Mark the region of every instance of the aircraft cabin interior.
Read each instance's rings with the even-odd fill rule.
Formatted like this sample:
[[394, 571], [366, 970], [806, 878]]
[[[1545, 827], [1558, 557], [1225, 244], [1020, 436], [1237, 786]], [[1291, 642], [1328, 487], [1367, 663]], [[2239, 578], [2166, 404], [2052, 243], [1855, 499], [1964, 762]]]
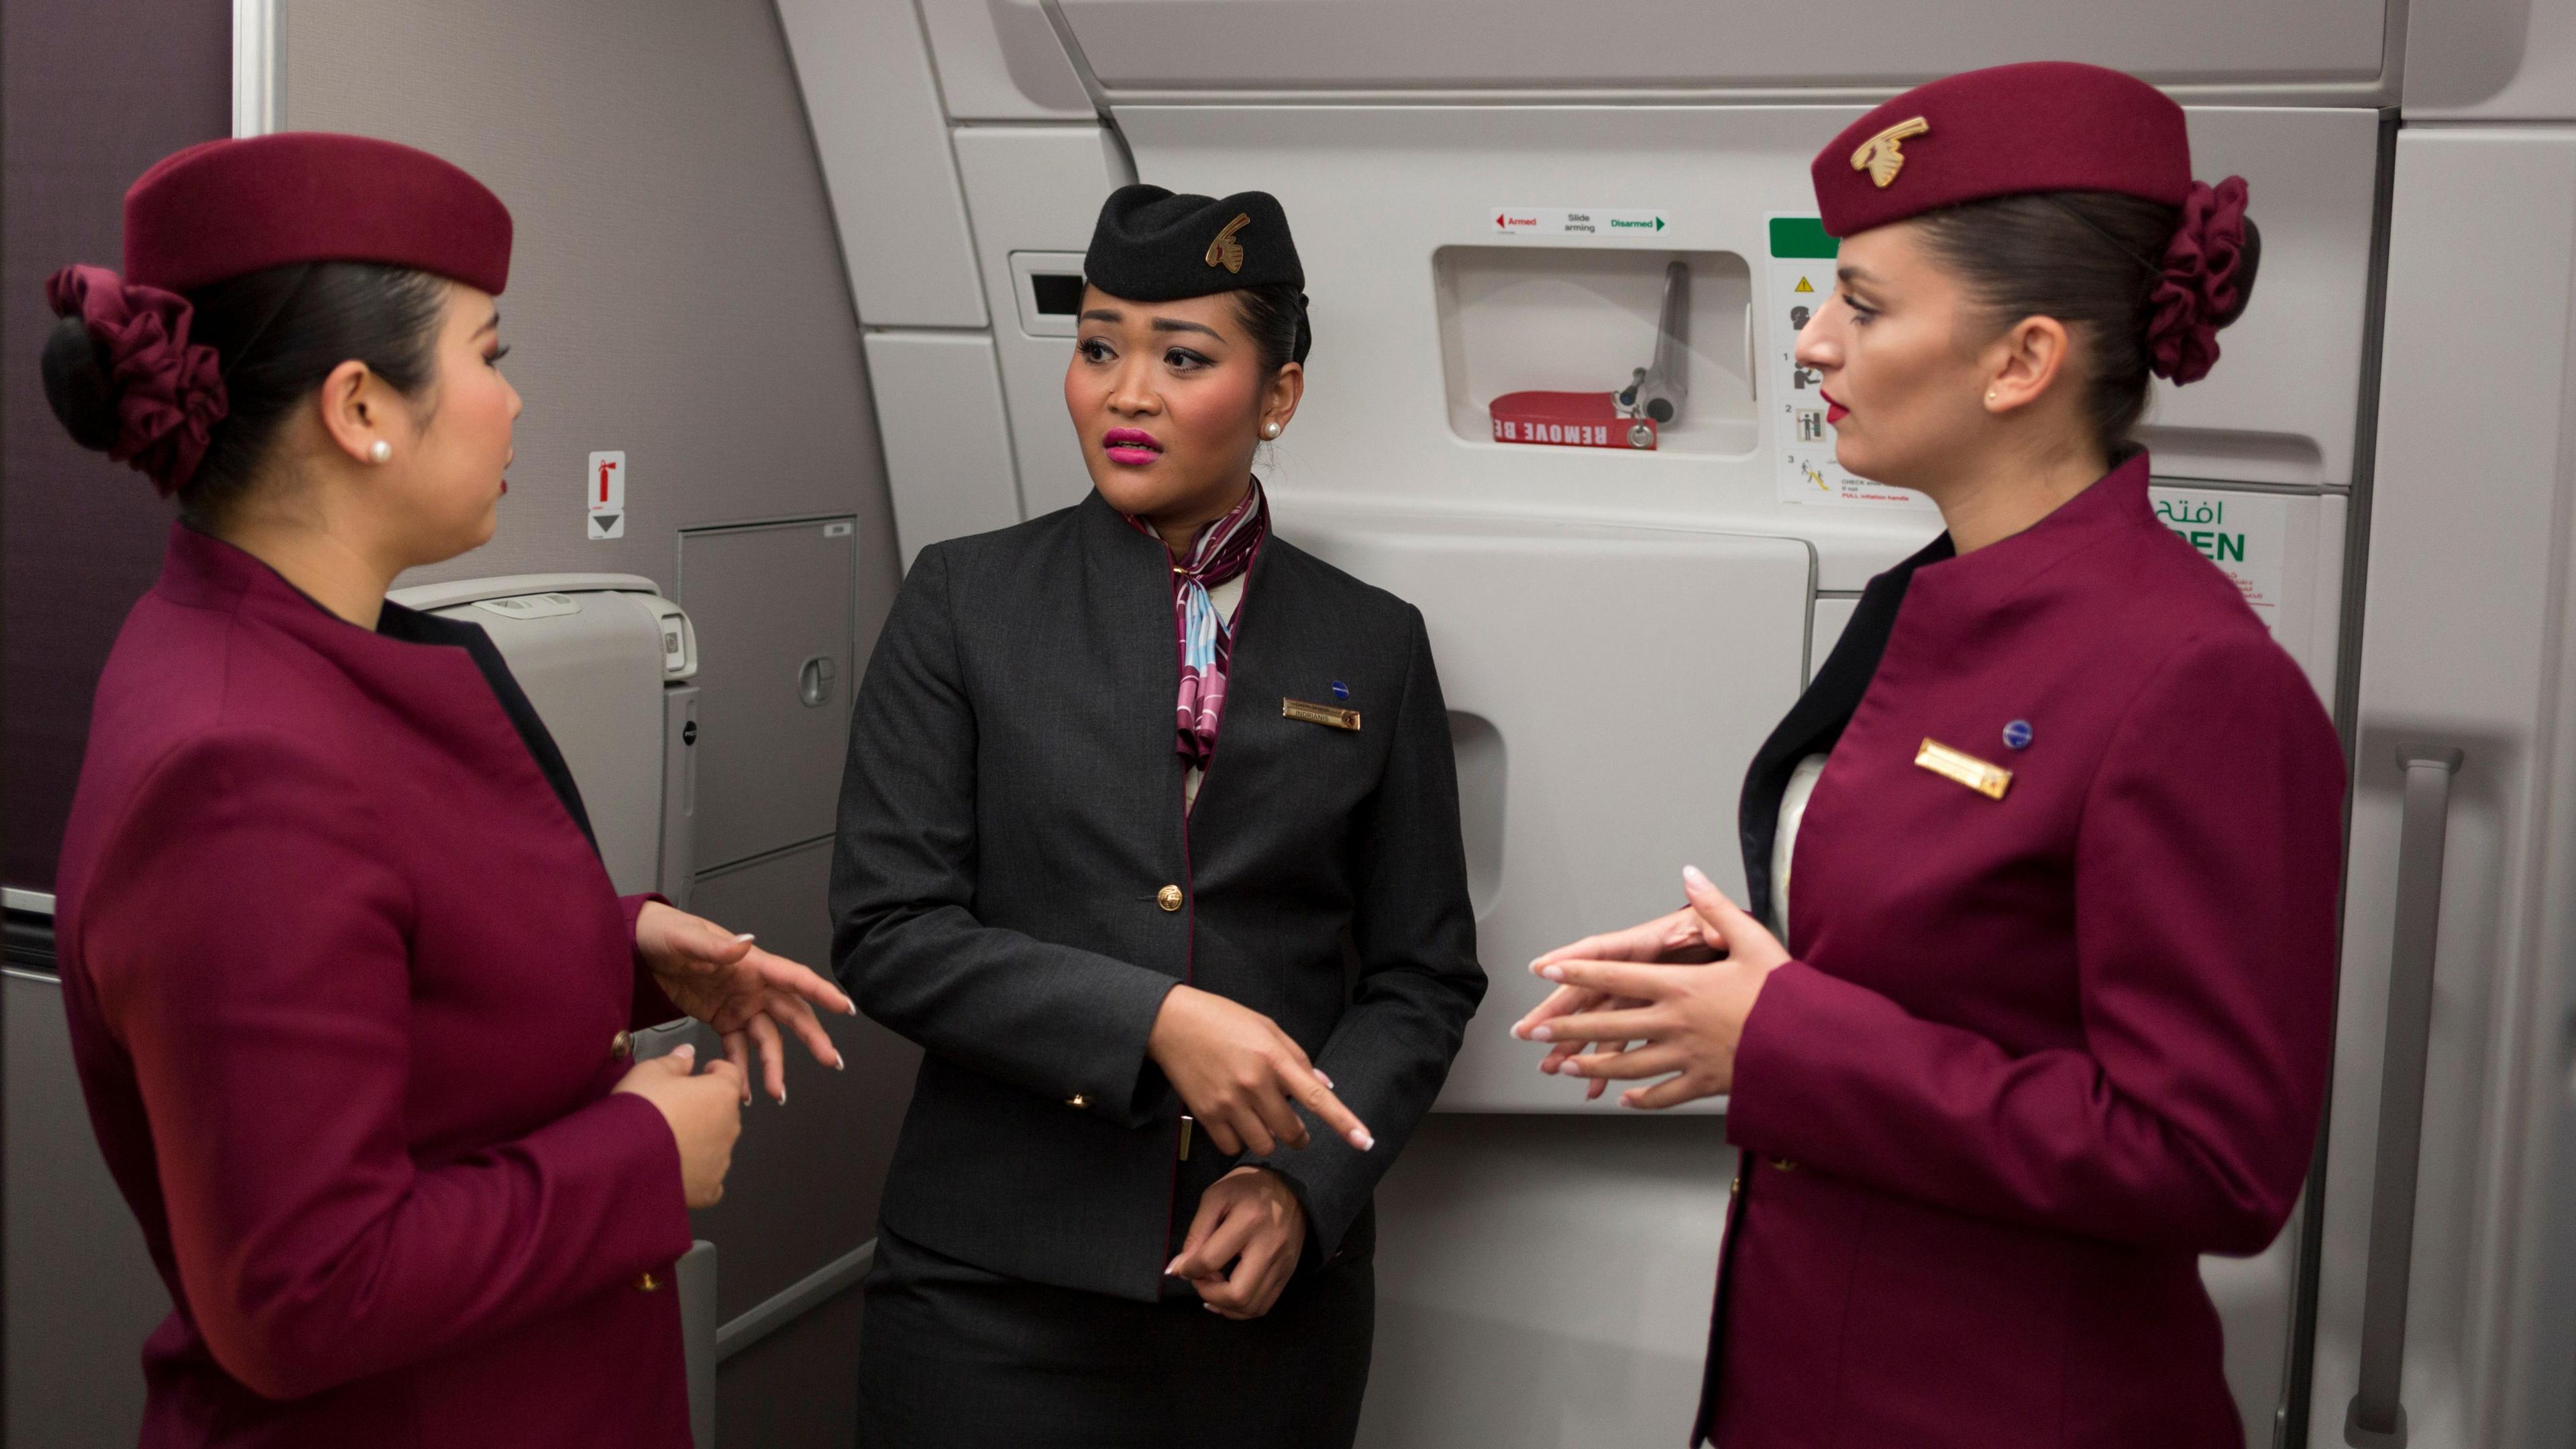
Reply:
[[[1825, 667], [1871, 585], [1944, 531], [1931, 500], [1847, 470], [1801, 333], [1837, 293], [1837, 250], [1809, 167], [1820, 146], [1910, 86], [2010, 61], [2072, 60], [2129, 72], [2182, 106], [2196, 178], [2244, 177], [2260, 227], [2261, 282], [2206, 383], [2155, 382], [2141, 424], [2154, 516], [2232, 584], [2328, 718], [2343, 753], [2330, 1045], [2312, 1154], [2284, 1226], [2260, 1247], [2198, 1257], [2245, 1449], [2563, 1449], [2576, 1443], [2576, 6], [2549, 0], [1967, 0], [1932, 6], [1853, 0], [556, 0], [530, 5], [349, 0], [6, 0], [5, 1358], [5, 1443], [55, 1449], [134, 1444], [144, 1425], [143, 1345], [173, 1306], [85, 1105], [57, 946], [57, 874], [101, 675], [123, 620], [160, 574], [173, 513], [55, 423], [38, 370], [54, 269], [117, 260], [125, 188], [163, 155], [218, 138], [344, 132], [431, 151], [492, 189], [515, 225], [502, 325], [521, 413], [493, 542], [396, 578], [388, 602], [486, 635], [561, 752], [616, 894], [649, 893], [827, 974], [852, 727], [924, 551], [1085, 505], [1095, 484], [1066, 402], [1097, 218], [1119, 187], [1272, 195], [1293, 221], [1313, 342], [1294, 423], [1254, 455], [1278, 538], [1415, 608], [1437, 666], [1482, 995], [1433, 1102], [1375, 1190], [1375, 1324], [1356, 1442], [1370, 1449], [1521, 1449], [1684, 1444], [1695, 1422], [1732, 1190], [1755, 1161], [1731, 1141], [1727, 1093], [1642, 1112], [1546, 1073], [1512, 1026], [1554, 989], [1524, 968], [1551, 948], [1673, 909], [1684, 863], [1745, 898], [1737, 813], [1748, 766]], [[752, 1092], [720, 1202], [694, 1210], [673, 1275], [696, 1449], [816, 1449], [860, 1443], [859, 1352], [880, 1216], [907, 1109], [941, 1057], [865, 1013], [823, 1018], [842, 1071], [790, 1050], [787, 1104]], [[2214, 704], [2176, 748], [2224, 792], [2251, 741]], [[725, 1048], [685, 1015], [620, 1037], [634, 1060]], [[1366, 742], [1396, 725], [1394, 704], [1361, 700], [1340, 727]]]

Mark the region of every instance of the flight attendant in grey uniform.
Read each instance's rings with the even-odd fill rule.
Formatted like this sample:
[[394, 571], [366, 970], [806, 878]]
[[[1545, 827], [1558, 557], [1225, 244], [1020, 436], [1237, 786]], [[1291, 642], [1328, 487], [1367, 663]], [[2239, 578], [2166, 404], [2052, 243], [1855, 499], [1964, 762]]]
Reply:
[[1098, 221], [1065, 395], [1096, 491], [1079, 504], [1011, 528], [923, 549], [884, 628], [856, 705], [831, 894], [835, 966], [865, 1012], [926, 1048], [884, 1199], [861, 1352], [860, 1443], [884, 1446], [1347, 1446], [1355, 1433], [1373, 1333], [1373, 1187], [1436, 1094], [1485, 987], [1475, 956], [1446, 713], [1419, 611], [1277, 538], [1252, 461], [1295, 414], [1308, 342], [1300, 264], [1280, 205], [1263, 192], [1213, 199], [1139, 185], [1112, 194]]

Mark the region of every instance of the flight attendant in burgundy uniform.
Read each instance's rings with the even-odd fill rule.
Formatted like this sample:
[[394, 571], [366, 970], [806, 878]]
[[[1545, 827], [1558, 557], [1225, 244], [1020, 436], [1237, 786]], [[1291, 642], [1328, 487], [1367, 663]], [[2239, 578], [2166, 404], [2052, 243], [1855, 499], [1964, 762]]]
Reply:
[[1728, 1134], [1742, 1154], [1694, 1443], [1772, 1446], [2239, 1446], [2246, 1436], [2222, 1373], [2220, 1323], [2198, 1275], [2201, 1253], [2256, 1253], [2282, 1228], [2310, 1160], [2328, 1065], [2344, 764], [2338, 740], [2308, 683], [2224, 577], [2152, 516], [2147, 456], [2130, 441], [2152, 371], [2184, 384], [2203, 377], [2248, 294], [2258, 253], [2242, 180], [2193, 182], [2183, 112], [2144, 82], [2089, 66], [2041, 63], [1974, 72], [1927, 85], [1880, 106], [1826, 146], [1812, 167], [1825, 227], [1841, 239], [1836, 292], [1799, 335], [1797, 360], [1821, 373], [1846, 468], [1932, 497], [1948, 531], [1872, 584], [1825, 667], [1752, 763], [1740, 809], [1751, 915], [1687, 870], [1685, 910], [1551, 953], [1532, 968], [1565, 984], [1515, 1030], [1554, 1045], [1543, 1067], [1601, 1081], [1663, 1078], [1622, 1096], [1640, 1108], [1729, 1093]]
[[[125, 273], [70, 266], [48, 284], [58, 323], [43, 357], [48, 400], [77, 441], [132, 463], [181, 508], [159, 581], [131, 612], [103, 675], [58, 877], [58, 944], [74, 1053], [96, 1133], [175, 1306], [145, 1346], [145, 1445], [689, 1445], [673, 1261], [691, 1245], [687, 1210], [720, 1197], [754, 1045], [777, 1093], [782, 1026], [837, 1061], [807, 1001], [851, 1009], [822, 979], [653, 898], [615, 894], [562, 757], [483, 631], [387, 603], [395, 575], [473, 549], [492, 536], [519, 398], [495, 367], [512, 224], [499, 198], [444, 160], [380, 140], [305, 132], [207, 144], [165, 158], [125, 198]], [[719, 1029], [734, 1060], [693, 1075], [687, 1053], [632, 1065], [629, 1032], [687, 1010]]]

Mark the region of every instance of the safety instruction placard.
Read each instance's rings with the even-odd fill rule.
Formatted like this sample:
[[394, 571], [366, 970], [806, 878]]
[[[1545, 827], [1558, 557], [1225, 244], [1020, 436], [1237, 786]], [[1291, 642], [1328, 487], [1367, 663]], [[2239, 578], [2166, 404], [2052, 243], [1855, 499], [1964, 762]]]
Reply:
[[1619, 236], [1657, 238], [1669, 235], [1670, 223], [1665, 213], [1655, 209], [1531, 207], [1498, 206], [1487, 212], [1491, 230], [1500, 235], [1530, 234], [1557, 238]]
[[1768, 219], [1769, 251], [1765, 289], [1766, 333], [1771, 342], [1760, 385], [1772, 417], [1778, 464], [1778, 496], [1785, 501], [1811, 505], [1876, 507], [1923, 510], [1933, 507], [1923, 495], [1851, 475], [1836, 460], [1836, 440], [1817, 372], [1795, 361], [1797, 335], [1833, 294], [1838, 243], [1814, 216], [1775, 216]]
[[590, 453], [586, 481], [587, 537], [594, 541], [622, 538], [625, 530], [626, 498], [626, 456], [622, 451]]
[[2188, 542], [2234, 581], [2248, 604], [2267, 627], [2278, 633], [2285, 592], [2285, 546], [2290, 517], [2290, 499], [2281, 495], [2189, 489], [2158, 485], [2149, 490], [2157, 520]]

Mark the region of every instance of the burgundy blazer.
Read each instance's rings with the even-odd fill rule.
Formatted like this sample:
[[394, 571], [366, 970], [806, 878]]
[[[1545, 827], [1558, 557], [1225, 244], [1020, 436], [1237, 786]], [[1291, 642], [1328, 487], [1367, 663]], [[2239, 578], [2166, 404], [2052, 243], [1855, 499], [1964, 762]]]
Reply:
[[184, 527], [174, 529], [161, 579], [129, 616], [103, 676], [60, 869], [57, 932], [72, 1042], [95, 1131], [176, 1307], [145, 1345], [145, 1446], [685, 1445], [689, 1435], [676, 1294], [658, 1286], [691, 1242], [674, 1139], [650, 1103], [607, 1093], [626, 1068], [611, 1043], [632, 1022], [674, 1014], [639, 978], [631, 941], [642, 897], [621, 900], [610, 885], [553, 748], [481, 631], [389, 607], [380, 633], [336, 619], [246, 553]]
[[[1786, 942], [1795, 956], [1763, 986], [1739, 1047], [1727, 1132], [1743, 1153], [1699, 1435], [1730, 1449], [1782, 1446], [2058, 1446], [2215, 1449], [2245, 1442], [2222, 1371], [2220, 1324], [2198, 1276], [2200, 1254], [2258, 1252], [2282, 1227], [2309, 1165], [2329, 1064], [2344, 774], [2340, 744], [2310, 685], [2221, 574], [2155, 520], [2141, 453], [2027, 532], [1958, 558], [1943, 540], [1873, 586], [1845, 639], [1747, 782], [1747, 844], [1770, 845], [1761, 799], [1796, 753], [1831, 745], [1795, 843]], [[1927, 739], [2012, 772], [2000, 799], [1917, 765]]]

